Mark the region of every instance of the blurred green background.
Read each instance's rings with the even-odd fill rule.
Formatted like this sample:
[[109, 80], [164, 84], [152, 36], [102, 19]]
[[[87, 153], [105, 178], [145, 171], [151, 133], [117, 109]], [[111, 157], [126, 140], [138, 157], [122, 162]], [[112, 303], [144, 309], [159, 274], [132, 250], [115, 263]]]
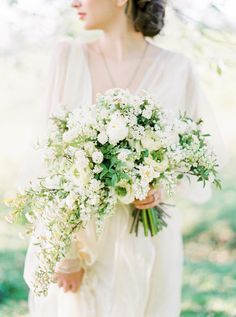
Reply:
[[[199, 205], [184, 201], [178, 202], [183, 214], [183, 234], [185, 258], [181, 317], [210, 317], [236, 317], [236, 204], [235, 185], [236, 169], [234, 164], [236, 156], [235, 146], [236, 136], [235, 120], [236, 116], [235, 97], [236, 67], [236, 15], [236, 1], [174, 0], [168, 4], [166, 26], [162, 34], [154, 40], [160, 46], [182, 52], [193, 60], [210, 101], [230, 157], [229, 163], [220, 174], [223, 180], [223, 191], [213, 191], [211, 199], [207, 203]], [[0, 68], [1, 72], [0, 109], [0, 192], [1, 200], [12, 195], [16, 189], [20, 168], [27, 157], [27, 153], [40, 128], [38, 117], [42, 112], [44, 86], [51, 49], [60, 37], [95, 36], [96, 32], [88, 33], [82, 30], [82, 23], [70, 7], [70, 2], [63, 0], [54, 1], [40, 0], [29, 1], [1, 0], [0, 9]], [[22, 240], [19, 236], [20, 226], [13, 226], [6, 222], [4, 218], [9, 211], [2, 202], [0, 206], [0, 317], [27, 316], [27, 287], [22, 278], [25, 253], [27, 246], [27, 240]]]

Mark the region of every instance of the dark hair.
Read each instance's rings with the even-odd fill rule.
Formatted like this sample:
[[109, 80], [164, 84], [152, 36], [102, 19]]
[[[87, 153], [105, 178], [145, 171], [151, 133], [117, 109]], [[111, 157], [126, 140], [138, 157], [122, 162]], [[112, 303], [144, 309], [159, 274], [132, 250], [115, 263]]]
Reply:
[[[125, 9], [125, 13], [128, 13], [133, 23], [134, 27], [137, 32], [141, 32], [144, 36], [153, 37], [158, 34], [159, 34], [164, 25], [165, 9], [166, 0], [128, 0], [127, 5]], [[128, 7], [131, 3], [131, 8]]]

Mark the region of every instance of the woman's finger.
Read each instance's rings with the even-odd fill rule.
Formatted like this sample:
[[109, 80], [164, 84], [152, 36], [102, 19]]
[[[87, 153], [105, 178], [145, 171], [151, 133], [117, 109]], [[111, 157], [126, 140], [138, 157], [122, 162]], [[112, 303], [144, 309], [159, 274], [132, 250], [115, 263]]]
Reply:
[[146, 203], [136, 203], [135, 206], [136, 208], [141, 209], [145, 209], [152, 208], [159, 204], [161, 200], [160, 198], [156, 198], [155, 196], [155, 200], [150, 203], [144, 204]]
[[156, 201], [150, 204], [148, 204], [140, 205], [136, 206], [136, 208], [141, 209], [147, 209], [152, 208], [158, 205], [158, 204]]
[[151, 196], [142, 200], [138, 200], [138, 199], [133, 202], [135, 204], [145, 204], [153, 202], [155, 198], [153, 197], [155, 196]]
[[[148, 208], [152, 208], [158, 205], [158, 202], [154, 201], [156, 202], [151, 203], [148, 207]], [[146, 206], [146, 208], [147, 208], [147, 207]]]
[[68, 282], [64, 284], [64, 292], [67, 292], [70, 288], [70, 282], [69, 284]]
[[63, 280], [59, 280], [58, 282], [58, 286], [61, 287], [63, 287]]
[[157, 192], [156, 192], [150, 196], [149, 199], [142, 200], [138, 200], [134, 202], [134, 204], [139, 205], [143, 205], [152, 203], [159, 200], [159, 196]]
[[150, 190], [147, 197], [146, 198], [142, 200], [136, 199], [134, 201], [135, 204], [144, 204], [151, 203], [155, 200], [155, 196], [156, 197], [159, 195], [157, 190]]
[[70, 290], [73, 292], [77, 292], [79, 287], [79, 284], [75, 282], [72, 282], [72, 285]]
[[57, 274], [54, 274], [52, 278], [53, 283], [54, 282], [57, 282], [58, 278]]

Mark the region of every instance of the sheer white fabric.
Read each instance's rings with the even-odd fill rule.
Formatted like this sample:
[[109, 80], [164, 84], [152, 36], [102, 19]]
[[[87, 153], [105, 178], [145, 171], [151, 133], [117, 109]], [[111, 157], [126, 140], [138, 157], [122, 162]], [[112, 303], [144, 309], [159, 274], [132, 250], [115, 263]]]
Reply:
[[[50, 287], [47, 298], [37, 298], [32, 291], [32, 281], [34, 270], [37, 265], [36, 247], [30, 242], [25, 262], [24, 277], [30, 288], [29, 299], [30, 317], [37, 317], [80, 317], [175, 317], [180, 316], [181, 290], [183, 259], [183, 247], [181, 231], [181, 212], [176, 208], [168, 206], [167, 211], [171, 216], [168, 220], [169, 225], [155, 237], [145, 237], [141, 230], [138, 237], [129, 233], [132, 205], [126, 205], [118, 204], [115, 216], [106, 219], [105, 230], [98, 240], [95, 233], [95, 225], [92, 220], [87, 228], [78, 233], [77, 239], [73, 242], [65, 260], [58, 265], [57, 270], [70, 272], [78, 270], [82, 262], [86, 269], [81, 289], [76, 293], [66, 293], [54, 283]], [[143, 88], [156, 95], [165, 108], [172, 111], [174, 116], [178, 116], [179, 110], [184, 110], [195, 119], [202, 117], [205, 122], [205, 128], [212, 133], [212, 143], [222, 165], [224, 161], [222, 154], [222, 142], [213, 115], [206, 100], [189, 60], [181, 54], [161, 49], [152, 65], [147, 71], [139, 88]], [[92, 90], [91, 77], [83, 45], [84, 39], [68, 39], [58, 43], [53, 51], [49, 71], [48, 91], [46, 95], [45, 106], [45, 116], [56, 113], [62, 104], [71, 109], [81, 106], [86, 106], [92, 102]], [[179, 191], [185, 199], [204, 201], [209, 197], [210, 191], [202, 188], [196, 181], [190, 185], [181, 185]]]

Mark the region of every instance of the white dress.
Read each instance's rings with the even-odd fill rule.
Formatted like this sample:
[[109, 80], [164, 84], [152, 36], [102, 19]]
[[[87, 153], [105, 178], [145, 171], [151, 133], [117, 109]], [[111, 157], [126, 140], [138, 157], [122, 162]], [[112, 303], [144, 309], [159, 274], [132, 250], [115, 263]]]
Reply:
[[[100, 239], [96, 239], [94, 222], [78, 234], [78, 243], [74, 242], [64, 264], [69, 272], [73, 265], [73, 260], [80, 258], [82, 250], [87, 260], [87, 267], [83, 282], [80, 289], [77, 293], [65, 292], [55, 284], [50, 285], [48, 297], [44, 298], [37, 298], [32, 291], [33, 273], [37, 263], [36, 252], [31, 240], [25, 261], [24, 278], [30, 289], [29, 296], [30, 317], [162, 317], [180, 317], [182, 272], [183, 268], [183, 245], [181, 231], [181, 212], [175, 207], [168, 207], [167, 212], [172, 216], [168, 220], [169, 225], [155, 237], [145, 237], [141, 229], [138, 237], [129, 233], [131, 212], [132, 205], [117, 205], [117, 213], [106, 220], [104, 233]], [[202, 116], [206, 123], [206, 129], [213, 135], [212, 142], [221, 162], [219, 136], [212, 112], [207, 104], [189, 59], [181, 54], [161, 49], [152, 64], [147, 70], [139, 89], [143, 88], [156, 95], [165, 108], [172, 110], [174, 114], [178, 115], [179, 110], [184, 110], [195, 119]], [[45, 103], [47, 116], [57, 111], [61, 104], [67, 104], [69, 109], [92, 103], [92, 94], [91, 77], [83, 44], [84, 39], [77, 38], [59, 41], [53, 51], [49, 71], [48, 91]], [[198, 183], [194, 182], [190, 185], [183, 185], [178, 189], [182, 196], [192, 200], [205, 201], [209, 196], [210, 188], [202, 190]], [[40, 173], [40, 162], [36, 169], [32, 164], [31, 176]]]

